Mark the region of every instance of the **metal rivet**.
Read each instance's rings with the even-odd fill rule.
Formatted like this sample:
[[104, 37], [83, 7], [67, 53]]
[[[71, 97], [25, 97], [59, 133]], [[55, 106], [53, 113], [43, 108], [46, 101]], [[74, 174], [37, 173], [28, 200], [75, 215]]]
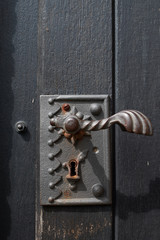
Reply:
[[48, 131], [53, 132], [54, 128], [53, 126], [49, 126], [48, 129]]
[[48, 158], [52, 160], [54, 158], [54, 154], [53, 153], [49, 153], [48, 156]]
[[71, 191], [74, 191], [76, 188], [76, 184], [69, 184], [69, 187]]
[[23, 121], [18, 121], [15, 125], [15, 130], [19, 133], [21, 133], [25, 131], [27, 127], [26, 123]]
[[94, 104], [91, 104], [90, 108], [90, 112], [94, 115], [99, 115], [101, 113], [102, 109], [100, 105], [96, 103], [92, 103]]
[[51, 182], [49, 184], [49, 188], [53, 189], [55, 185], [53, 184], [55, 183]]
[[54, 202], [54, 198], [53, 197], [49, 197], [48, 200], [49, 203], [53, 203]]
[[84, 115], [80, 112], [77, 112], [76, 115], [79, 119], [82, 119]]
[[49, 98], [48, 101], [49, 104], [53, 104], [54, 103], [54, 99], [53, 98]]
[[104, 189], [102, 185], [100, 184], [96, 184], [92, 186], [92, 192], [95, 197], [99, 197], [103, 195], [104, 191]]
[[53, 117], [50, 121], [50, 124], [53, 126], [55, 126], [55, 119]]
[[54, 173], [54, 169], [53, 168], [49, 168], [48, 171], [49, 174], [53, 174]]
[[54, 116], [53, 112], [49, 112], [48, 115], [49, 118], [52, 118]]
[[52, 139], [48, 140], [48, 145], [51, 146], [53, 145], [53, 141], [51, 140]]
[[65, 161], [62, 165], [63, 168], [66, 168], [67, 167], [67, 163]]

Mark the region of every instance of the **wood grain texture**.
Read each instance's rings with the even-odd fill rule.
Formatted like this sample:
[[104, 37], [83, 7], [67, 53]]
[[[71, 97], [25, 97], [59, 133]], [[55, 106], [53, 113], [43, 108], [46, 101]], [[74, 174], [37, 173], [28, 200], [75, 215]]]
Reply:
[[[22, 240], [34, 239], [34, 221], [35, 179], [35, 105], [34, 103], [36, 87], [36, 64], [37, 26], [37, 1], [31, 0], [24, 1], [12, 0], [0, 1], [0, 83], [1, 87], [0, 102], [0, 110], [1, 114], [0, 121], [0, 140], [1, 144], [0, 151], [0, 217], [0, 224], [1, 228], [0, 235], [0, 239], [5, 240]], [[22, 135], [18, 134], [13, 127], [18, 120], [26, 120], [28, 127], [28, 132]]]
[[73, 0], [47, 1], [41, 0], [39, 10], [40, 17], [39, 18], [39, 62], [38, 81], [41, 93], [46, 94], [83, 94], [95, 94], [112, 93], [112, 52], [111, 9], [111, 1], [89, 1], [83, 0], [77, 1]]
[[[41, 0], [39, 7], [39, 24], [38, 29], [39, 33], [38, 62], [38, 80], [39, 94], [112, 94], [112, 8], [111, 1], [71, 0]], [[37, 228], [36, 239], [50, 240], [56, 239], [75, 240], [83, 240], [87, 239], [98, 240], [111, 239], [112, 234], [111, 213], [111, 206], [64, 207], [40, 207], [37, 199]]]
[[116, 233], [115, 240], [147, 240], [151, 239], [155, 240], [159, 240], [160, 236], [160, 230], [159, 226], [160, 218], [160, 152], [159, 148], [160, 136], [159, 134], [160, 130], [159, 124], [160, 114], [160, 79], [160, 33], [159, 29], [160, 23], [160, 7], [159, 2], [155, 0], [151, 1], [126, 0], [116, 1], [116, 83], [115, 81], [116, 90], [115, 94], [116, 98], [116, 112], [125, 109], [136, 109], [141, 111], [149, 117], [153, 125], [154, 133], [154, 137], [135, 136], [122, 132], [116, 127], [116, 187], [116, 212], [115, 227]]

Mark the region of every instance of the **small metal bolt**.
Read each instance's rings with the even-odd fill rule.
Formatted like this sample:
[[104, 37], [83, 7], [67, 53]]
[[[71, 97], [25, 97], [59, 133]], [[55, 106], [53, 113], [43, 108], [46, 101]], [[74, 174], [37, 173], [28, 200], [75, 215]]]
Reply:
[[54, 157], [54, 154], [53, 153], [49, 153], [48, 156], [48, 157], [51, 161]]
[[53, 189], [55, 185], [53, 184], [55, 183], [51, 182], [49, 184], [49, 188]]
[[94, 104], [91, 104], [90, 108], [90, 112], [94, 115], [99, 115], [101, 113], [102, 109], [100, 105], [96, 103], [92, 103]]
[[49, 174], [53, 174], [54, 173], [54, 169], [53, 168], [49, 168], [48, 171]]
[[25, 131], [27, 127], [26, 123], [24, 121], [20, 121], [16, 123], [15, 126], [15, 130], [19, 133], [21, 133]]
[[53, 132], [54, 128], [53, 126], [49, 126], [48, 129], [48, 131]]
[[99, 197], [103, 195], [104, 191], [104, 189], [102, 185], [100, 184], [96, 184], [92, 186], [92, 192], [95, 197]]
[[48, 101], [49, 104], [53, 104], [54, 103], [54, 99], [53, 98], [49, 98]]
[[53, 203], [54, 202], [54, 198], [53, 197], [49, 197], [48, 200], [49, 203]]
[[53, 141], [51, 140], [52, 139], [48, 140], [48, 145], [51, 146], [53, 145]]
[[70, 105], [66, 103], [62, 105], [62, 110], [67, 111], [71, 110], [70, 109]]
[[53, 112], [49, 112], [48, 115], [49, 118], [52, 118], [54, 116]]

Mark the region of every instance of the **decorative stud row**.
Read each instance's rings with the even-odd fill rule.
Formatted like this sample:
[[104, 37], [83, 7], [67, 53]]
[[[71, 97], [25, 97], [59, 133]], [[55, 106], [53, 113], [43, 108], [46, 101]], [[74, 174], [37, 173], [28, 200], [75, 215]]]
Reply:
[[[62, 178], [63, 177], [58, 174], [57, 174], [56, 170], [61, 166], [61, 162], [56, 158], [55, 158], [59, 153], [60, 155], [61, 149], [58, 149], [54, 148], [54, 144], [60, 140], [62, 136], [57, 134], [57, 135], [53, 140], [53, 138], [48, 140], [47, 145], [52, 148], [52, 152], [48, 153], [48, 159], [52, 161], [52, 167], [48, 168], [48, 174], [52, 175], [52, 180], [53, 181], [49, 182], [48, 187], [54, 191], [54, 194], [48, 198], [48, 202], [51, 203], [53, 203], [55, 199], [59, 198], [61, 196], [62, 192], [56, 185], [60, 182], [61, 182]], [[48, 113], [48, 117], [50, 118], [54, 117], [54, 115], [61, 109], [59, 108], [61, 107], [57, 106], [56, 110], [53, 111]], [[50, 125], [48, 128], [48, 131], [53, 133], [55, 131], [55, 127]], [[50, 98], [49, 97], [48, 102], [51, 105], [55, 104], [54, 103], [54, 99]]]

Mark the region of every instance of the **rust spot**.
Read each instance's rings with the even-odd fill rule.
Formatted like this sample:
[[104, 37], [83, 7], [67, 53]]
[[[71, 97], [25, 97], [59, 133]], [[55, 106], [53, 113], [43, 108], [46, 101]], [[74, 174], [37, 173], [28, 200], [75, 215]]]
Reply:
[[64, 136], [68, 139], [72, 139], [72, 137], [75, 143], [77, 139], [78, 140], [82, 139], [84, 135], [86, 135], [85, 131], [81, 130], [77, 133], [75, 134], [70, 134], [66, 132], [63, 133]]
[[68, 103], [64, 103], [61, 108], [62, 108], [63, 113], [64, 112], [66, 112], [70, 111], [70, 105]]
[[64, 196], [66, 199], [71, 198], [71, 194], [72, 195], [70, 190], [65, 190], [63, 194], [64, 194]]
[[72, 135], [68, 133], [64, 132], [64, 136], [69, 139], [70, 139]]
[[85, 134], [85, 131], [81, 130], [75, 135], [76, 140], [78, 140], [82, 139]]

